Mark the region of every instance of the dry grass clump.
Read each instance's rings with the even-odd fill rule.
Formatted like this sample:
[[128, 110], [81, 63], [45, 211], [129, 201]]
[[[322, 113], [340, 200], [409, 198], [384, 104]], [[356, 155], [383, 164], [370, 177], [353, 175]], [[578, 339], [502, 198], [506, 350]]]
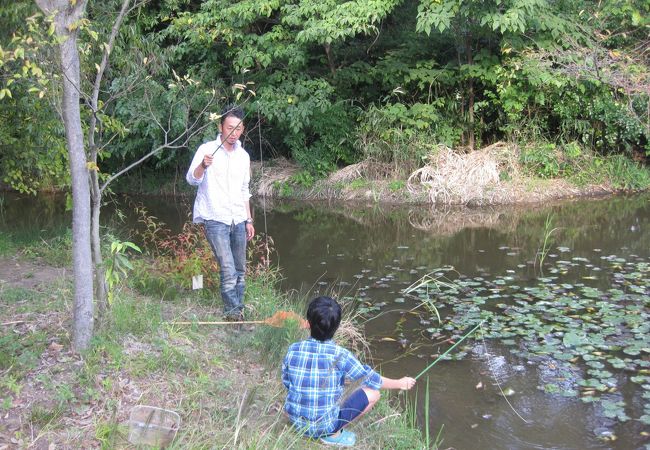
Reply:
[[336, 332], [335, 337], [337, 343], [355, 352], [359, 352], [367, 357], [371, 354], [369, 344], [364, 334], [356, 314], [353, 316], [346, 316], [342, 318], [340, 325]]
[[482, 149], [463, 154], [455, 152], [446, 146], [440, 145], [437, 151], [430, 156], [428, 164], [412, 173], [409, 177], [407, 184], [409, 191], [413, 194], [420, 192], [422, 188], [426, 189], [431, 203], [458, 204], [489, 204], [502, 203], [512, 199], [503, 197], [509, 195], [508, 190], [495, 189], [500, 183], [500, 176], [502, 172], [506, 172], [512, 177], [518, 173], [516, 160], [517, 150], [509, 145], [502, 142], [498, 142]]
[[361, 162], [349, 165], [331, 174], [328, 178], [328, 182], [332, 183], [349, 182], [358, 179], [363, 178], [371, 180], [375, 180], [392, 178], [395, 169], [389, 164], [380, 162], [370, 159], [366, 159]]
[[273, 160], [272, 168], [261, 166], [252, 169], [255, 173], [257, 170], [261, 174], [257, 188], [257, 195], [264, 197], [272, 197], [278, 183], [283, 183], [289, 181], [293, 175], [299, 171], [299, 167], [295, 164], [284, 158], [278, 158]]

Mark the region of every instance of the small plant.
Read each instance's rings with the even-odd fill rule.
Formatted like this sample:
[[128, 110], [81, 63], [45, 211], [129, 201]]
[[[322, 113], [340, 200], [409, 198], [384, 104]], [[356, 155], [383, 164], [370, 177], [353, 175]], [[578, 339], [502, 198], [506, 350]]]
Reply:
[[277, 181], [273, 183], [273, 187], [278, 191], [278, 195], [281, 197], [289, 197], [293, 195], [294, 193], [294, 188], [289, 182], [285, 182]]
[[546, 218], [545, 222], [543, 238], [535, 258], [535, 263], [539, 268], [542, 275], [544, 261], [548, 253], [553, 242], [552, 234], [558, 230], [558, 228], [553, 226], [553, 217], [550, 213]]
[[19, 396], [23, 386], [17, 379], [14, 375], [9, 375], [0, 379], [0, 387], [9, 391], [15, 395], [15, 396]]
[[156, 267], [152, 268], [152, 262], [145, 260], [136, 260], [134, 263], [134, 269], [129, 279], [129, 285], [142, 294], [161, 299], [173, 300], [177, 298], [181, 295], [181, 287], [174, 283], [170, 283], [168, 277], [160, 270], [156, 270]]
[[266, 234], [260, 233], [261, 234], [256, 234], [247, 247], [249, 266], [249, 273], [253, 276], [261, 276], [270, 271], [270, 255], [275, 252], [275, 245], [272, 237]]
[[441, 271], [448, 271], [454, 268], [447, 266], [440, 269], [435, 270], [421, 277], [405, 289], [404, 290], [404, 294], [408, 295], [418, 293], [424, 289], [425, 296], [418, 296], [418, 300], [422, 302], [421, 304], [432, 314], [436, 316], [438, 323], [441, 323], [441, 317], [433, 299], [436, 296], [433, 294], [440, 292], [441, 287], [449, 288], [453, 285], [442, 276], [436, 274]]
[[[190, 289], [192, 276], [204, 274], [204, 285], [209, 288], [214, 288], [218, 283], [218, 264], [207, 241], [201, 225], [187, 221], [180, 233], [173, 235], [163, 222], [159, 221], [155, 216], [149, 215], [147, 210], [142, 207], [136, 207], [140, 222], [145, 225], [145, 231], [138, 233], [151, 255], [155, 257], [154, 268], [166, 275], [171, 275], [171, 283]], [[155, 276], [150, 270], [139, 270], [139, 288], [144, 289], [152, 288], [158, 291], [166, 292], [170, 282]], [[174, 294], [173, 287], [169, 293]]]
[[158, 220], [158, 218], [150, 214], [144, 206], [140, 205], [135, 205], [134, 210], [138, 218], [138, 222], [144, 226], [144, 231], [136, 231], [136, 235], [140, 237], [145, 247], [146, 248], [155, 255], [160, 251], [158, 244], [166, 238], [170, 232], [165, 223]]
[[527, 147], [521, 151], [520, 161], [525, 168], [534, 175], [547, 179], [551, 178], [555, 178], [559, 176], [561, 171], [559, 154], [556, 148], [555, 144], [550, 143]]
[[349, 184], [349, 185], [351, 189], [355, 190], [358, 189], [362, 189], [368, 187], [371, 183], [367, 180], [362, 178], [358, 178], [354, 180]]
[[198, 224], [186, 222], [181, 233], [161, 240], [158, 244], [161, 254], [158, 266], [162, 271], [171, 274], [175, 283], [190, 289], [192, 276], [204, 274], [204, 284], [211, 289], [218, 285], [219, 266], [205, 237], [202, 227]]
[[304, 188], [309, 188], [313, 186], [315, 182], [315, 178], [308, 170], [303, 170], [293, 175], [290, 179], [290, 183], [295, 184], [293, 185], [298, 185]]
[[59, 404], [62, 405], [72, 402], [76, 397], [73, 391], [72, 386], [66, 383], [57, 384], [56, 388], [55, 397]]
[[63, 416], [64, 410], [61, 406], [57, 406], [53, 408], [50, 408], [39, 405], [33, 405], [28, 417], [30, 423], [37, 425], [40, 427], [44, 427], [55, 421], [59, 418]]
[[133, 250], [141, 253], [141, 250], [138, 246], [131, 242], [123, 242], [115, 239], [111, 244], [110, 252], [111, 256], [110, 258], [106, 260], [106, 269], [105, 276], [108, 287], [108, 299], [109, 305], [113, 303], [114, 297], [115, 289], [123, 280], [133, 268], [133, 267], [126, 255], [127, 250]]
[[389, 183], [388, 187], [391, 192], [396, 192], [400, 191], [404, 189], [407, 183], [403, 180], [394, 180]]

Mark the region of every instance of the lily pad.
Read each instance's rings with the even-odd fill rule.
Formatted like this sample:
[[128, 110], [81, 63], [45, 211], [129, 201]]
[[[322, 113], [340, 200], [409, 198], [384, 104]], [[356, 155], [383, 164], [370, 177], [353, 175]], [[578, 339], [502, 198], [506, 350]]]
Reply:
[[569, 332], [564, 335], [563, 339], [563, 343], [565, 347], [573, 347], [582, 345], [588, 343], [587, 338], [584, 333], [579, 334], [574, 332]]

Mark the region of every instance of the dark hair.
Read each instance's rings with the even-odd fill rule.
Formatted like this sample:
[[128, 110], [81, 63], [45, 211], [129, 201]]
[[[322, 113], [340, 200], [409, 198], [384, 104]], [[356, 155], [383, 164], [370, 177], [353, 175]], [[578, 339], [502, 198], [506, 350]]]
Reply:
[[307, 315], [307, 319], [309, 323], [312, 337], [317, 340], [324, 341], [331, 339], [338, 328], [340, 324], [342, 314], [342, 310], [339, 304], [333, 298], [322, 296], [313, 299], [308, 306]]
[[220, 121], [221, 125], [223, 125], [227, 117], [235, 117], [243, 121], [244, 117], [244, 112], [242, 108], [234, 104], [229, 104], [224, 107], [221, 112], [221, 116]]

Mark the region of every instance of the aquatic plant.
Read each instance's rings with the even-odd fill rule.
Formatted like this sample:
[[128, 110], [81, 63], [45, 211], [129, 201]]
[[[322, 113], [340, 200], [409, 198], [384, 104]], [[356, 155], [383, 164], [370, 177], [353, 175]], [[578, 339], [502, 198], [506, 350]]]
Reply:
[[540, 275], [543, 276], [543, 265], [553, 241], [552, 236], [559, 228], [554, 226], [552, 229], [553, 223], [553, 215], [548, 214], [545, 221], [543, 238], [535, 257], [535, 266], [539, 267]]
[[[597, 404], [603, 416], [619, 422], [635, 419], [645, 425], [650, 425], [650, 313], [650, 260], [633, 254], [629, 260], [616, 255], [601, 255], [596, 251], [597, 261], [579, 255], [567, 260], [556, 260], [548, 269], [548, 276], [527, 281], [525, 277], [512, 274], [490, 277], [458, 277], [453, 282], [437, 283], [433, 290], [422, 282], [410, 292], [425, 297], [435, 292], [436, 308], [452, 309], [442, 320], [442, 329], [457, 337], [485, 318], [485, 339], [493, 339], [509, 347], [512, 353], [553, 376], [540, 377], [539, 389], [551, 395], [579, 398], [584, 402]], [[644, 391], [642, 402], [632, 402], [620, 392], [626, 383], [634, 383]], [[454, 359], [463, 358], [464, 352], [454, 353]], [[445, 271], [452, 280], [453, 269], [449, 268]], [[561, 252], [568, 256], [571, 250], [562, 248]], [[548, 252], [551, 246], [545, 245], [543, 249]], [[571, 284], [570, 279], [580, 280]]]
[[442, 288], [450, 288], [452, 286], [448, 280], [443, 274], [454, 268], [448, 267], [443, 267], [443, 268], [432, 271], [426, 274], [403, 290], [404, 295], [411, 295], [415, 292], [418, 295], [414, 297], [433, 314], [437, 317], [439, 323], [441, 323], [441, 318], [434, 301], [434, 294], [441, 291]]

